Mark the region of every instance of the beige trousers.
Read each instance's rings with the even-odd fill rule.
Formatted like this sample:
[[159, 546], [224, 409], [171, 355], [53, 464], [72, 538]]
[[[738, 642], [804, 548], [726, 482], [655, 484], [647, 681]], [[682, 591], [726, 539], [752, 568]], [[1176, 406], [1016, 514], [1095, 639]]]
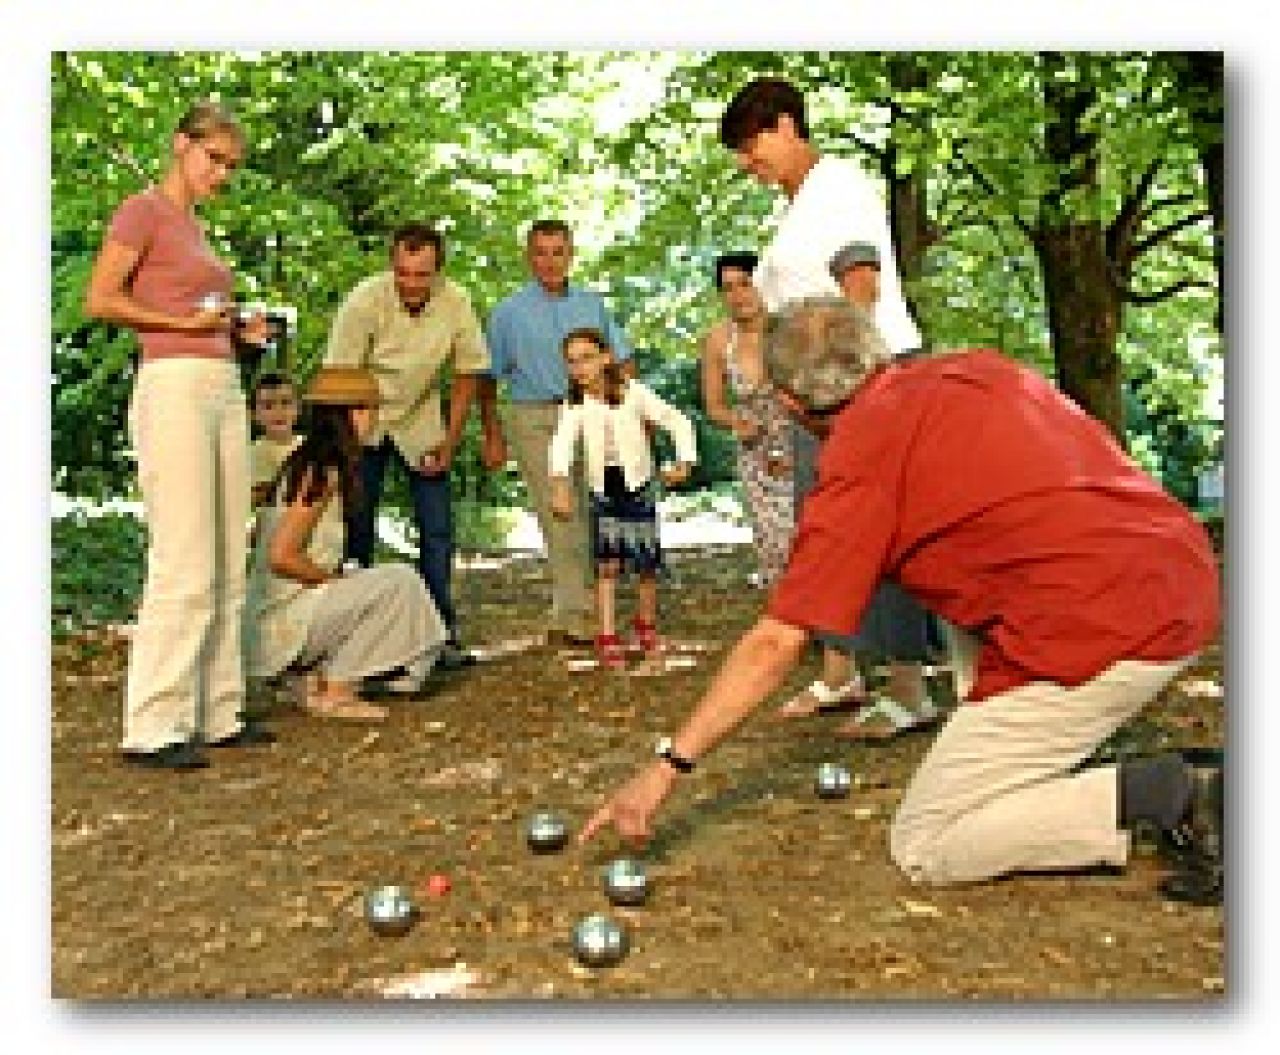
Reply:
[[557, 405], [512, 403], [506, 412], [507, 432], [512, 450], [528, 492], [531, 505], [546, 545], [552, 584], [552, 624], [557, 629], [590, 636], [594, 625], [592, 585], [594, 570], [590, 552], [587, 495], [579, 462], [571, 477], [575, 497], [574, 516], [568, 520], [559, 520], [552, 515], [550, 505], [549, 449], [559, 416]]
[[345, 574], [326, 583], [313, 613], [304, 647], [296, 662], [306, 667], [318, 662], [326, 678], [351, 683], [403, 666], [425, 676], [438, 656], [447, 637], [446, 628], [417, 570], [409, 564], [387, 563]]
[[895, 863], [915, 881], [937, 884], [984, 880], [1010, 872], [1067, 869], [1127, 862], [1129, 835], [1118, 826], [1117, 772], [1114, 766], [1073, 770], [1109, 735], [1150, 701], [1189, 661], [1191, 657], [1173, 663], [1118, 662], [1088, 682], [1074, 688], [1040, 681], [958, 708], [938, 736], [909, 785], [890, 829], [890, 852]]
[[169, 357], [140, 366], [128, 414], [149, 538], [146, 579], [130, 654], [125, 700], [123, 748], [149, 752], [197, 734], [210, 741], [233, 735], [240, 729], [244, 694], [240, 636], [246, 574], [246, 526], [250, 512], [247, 412], [236, 366], [232, 361]]

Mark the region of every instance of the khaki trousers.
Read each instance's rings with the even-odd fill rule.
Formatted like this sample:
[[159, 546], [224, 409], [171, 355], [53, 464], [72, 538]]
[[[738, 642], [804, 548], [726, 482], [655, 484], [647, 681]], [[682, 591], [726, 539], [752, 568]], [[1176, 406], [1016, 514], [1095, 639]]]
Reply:
[[507, 434], [546, 545], [552, 584], [551, 618], [555, 629], [588, 635], [592, 634], [594, 602], [591, 587], [595, 574], [589, 544], [587, 495], [579, 462], [571, 477], [575, 500], [573, 518], [561, 521], [552, 515], [550, 507], [549, 449], [559, 416], [559, 406], [551, 404], [511, 403], [507, 410]]
[[939, 735], [909, 785], [890, 829], [890, 852], [895, 863], [915, 881], [937, 884], [984, 880], [1010, 872], [1082, 868], [1101, 864], [1124, 865], [1129, 849], [1128, 833], [1118, 827], [1117, 771], [1113, 766], [1073, 770], [1109, 735], [1150, 701], [1189, 661], [1191, 657], [1171, 663], [1120, 661], [1075, 689], [1048, 682], [1033, 683], [957, 709]]
[[446, 628], [420, 575], [412, 565], [387, 563], [345, 574], [323, 585], [298, 663], [306, 667], [318, 662], [327, 679], [350, 683], [403, 666], [425, 675], [438, 656], [447, 637]]
[[149, 537], [146, 578], [129, 660], [122, 745], [126, 750], [151, 751], [198, 734], [209, 741], [238, 733], [244, 693], [240, 635], [246, 576], [246, 533], [250, 504], [247, 412], [236, 366], [232, 361], [169, 357], [141, 365], [129, 408], [129, 427], [138, 462], [139, 481]]

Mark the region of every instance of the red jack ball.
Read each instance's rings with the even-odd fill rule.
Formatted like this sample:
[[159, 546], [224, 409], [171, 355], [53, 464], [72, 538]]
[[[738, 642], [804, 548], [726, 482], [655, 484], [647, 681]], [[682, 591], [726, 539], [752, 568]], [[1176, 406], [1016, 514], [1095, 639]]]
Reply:
[[448, 876], [437, 873], [430, 876], [427, 881], [426, 888], [428, 895], [435, 897], [440, 897], [446, 895], [451, 889], [452, 883]]

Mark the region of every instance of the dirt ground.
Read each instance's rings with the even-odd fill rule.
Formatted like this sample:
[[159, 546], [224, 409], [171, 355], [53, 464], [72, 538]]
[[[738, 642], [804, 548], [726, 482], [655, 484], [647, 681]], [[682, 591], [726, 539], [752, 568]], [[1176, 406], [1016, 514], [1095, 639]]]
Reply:
[[[687, 711], [728, 646], [759, 609], [760, 595], [746, 585], [747, 553], [725, 549], [675, 552], [662, 600], [665, 632], [708, 649], [687, 652], [697, 666], [647, 678], [571, 670], [553, 650], [533, 647], [434, 680], [419, 698], [394, 700], [392, 716], [379, 726], [325, 723], [275, 704], [276, 745], [215, 752], [209, 770], [177, 774], [129, 769], [117, 757], [125, 639], [101, 630], [54, 643], [52, 752], [52, 994], [87, 999], [263, 997], [380, 999], [392, 996], [606, 999], [697, 998], [905, 1000], [1222, 999], [1226, 986], [1223, 911], [1164, 903], [1154, 890], [1162, 867], [1144, 842], [1123, 874], [1024, 877], [958, 889], [915, 888], [896, 871], [887, 857], [887, 824], [929, 736], [875, 746], [845, 746], [828, 735], [837, 717], [776, 723], [762, 710], [705, 762], [671, 799], [647, 854], [654, 892], [641, 909], [612, 909], [600, 886], [600, 868], [623, 851], [610, 836], [581, 851], [534, 857], [523, 842], [523, 824], [538, 808], [560, 811], [575, 829]], [[461, 571], [456, 588], [470, 643], [480, 645], [537, 634], [549, 592], [542, 564], [527, 558], [482, 561]], [[1216, 653], [1182, 677], [1148, 714], [1109, 746], [1120, 752], [1164, 744], [1222, 743], [1221, 659]], [[590, 971], [573, 961], [568, 936], [576, 918], [608, 910], [631, 928], [632, 952], [617, 968]], [[417, 887], [421, 920], [403, 937], [378, 937], [362, 921], [362, 892], [386, 881]], [[815, 766], [842, 759], [855, 775], [855, 791], [844, 801], [820, 801], [811, 790]], [[424, 888], [432, 872], [450, 876], [452, 891], [434, 898]], [[813, 675], [813, 659], [793, 679], [797, 688]]]

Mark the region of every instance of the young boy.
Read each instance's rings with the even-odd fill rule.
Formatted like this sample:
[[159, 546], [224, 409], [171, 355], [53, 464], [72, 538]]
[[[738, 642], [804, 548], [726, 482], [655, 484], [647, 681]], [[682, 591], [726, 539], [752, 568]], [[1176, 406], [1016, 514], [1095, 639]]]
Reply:
[[301, 438], [294, 433], [299, 411], [297, 390], [293, 382], [281, 372], [265, 372], [255, 380], [251, 394], [251, 411], [255, 436], [250, 449], [252, 500], [255, 509], [269, 502], [271, 487], [284, 460]]

